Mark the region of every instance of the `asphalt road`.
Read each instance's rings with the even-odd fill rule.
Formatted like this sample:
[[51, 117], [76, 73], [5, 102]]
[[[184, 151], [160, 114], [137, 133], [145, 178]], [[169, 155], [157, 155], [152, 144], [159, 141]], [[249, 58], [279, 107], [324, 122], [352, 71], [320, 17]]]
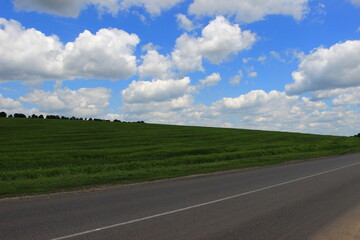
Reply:
[[299, 240], [310, 239], [344, 215], [360, 205], [360, 154], [347, 155], [261, 168], [183, 178], [128, 186], [116, 187], [88, 192], [80, 192], [7, 200], [0, 200], [0, 240], [33, 239], [159, 239], [252, 239], [286, 239]]

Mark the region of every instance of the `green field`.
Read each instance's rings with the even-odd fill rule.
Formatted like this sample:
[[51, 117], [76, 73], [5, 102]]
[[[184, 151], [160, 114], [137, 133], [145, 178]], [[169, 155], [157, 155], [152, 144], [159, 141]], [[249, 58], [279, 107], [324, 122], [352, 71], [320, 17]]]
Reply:
[[130, 183], [224, 170], [269, 165], [293, 160], [302, 159], [353, 152], [360, 152], [360, 139], [356, 138], [289, 133], [232, 129], [176, 126], [134, 123], [100, 122], [68, 120], [30, 119], [0, 118], [0, 197], [74, 189], [85, 186], [121, 183]]

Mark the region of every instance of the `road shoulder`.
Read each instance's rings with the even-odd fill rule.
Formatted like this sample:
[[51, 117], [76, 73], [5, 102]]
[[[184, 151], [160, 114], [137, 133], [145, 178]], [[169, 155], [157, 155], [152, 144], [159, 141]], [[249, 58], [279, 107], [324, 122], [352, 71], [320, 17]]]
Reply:
[[314, 235], [310, 240], [360, 240], [360, 203], [358, 206], [349, 211], [341, 217], [327, 226], [326, 226]]

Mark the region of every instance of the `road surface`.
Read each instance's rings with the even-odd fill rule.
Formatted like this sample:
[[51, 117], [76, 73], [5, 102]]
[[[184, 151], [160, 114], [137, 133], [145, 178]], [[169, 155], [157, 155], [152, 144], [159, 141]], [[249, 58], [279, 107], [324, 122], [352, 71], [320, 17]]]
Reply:
[[[33, 239], [147, 239], [187, 239], [252, 239], [290, 239], [294, 240], [319, 239], [329, 233], [328, 228], [346, 216], [358, 216], [353, 212], [360, 207], [360, 153], [273, 166], [190, 177], [133, 185], [113, 187], [99, 190], [47, 195], [16, 199], [0, 200], [0, 240]], [[354, 236], [347, 235], [346, 239], [353, 239], [360, 236], [360, 220], [358, 217], [349, 225], [353, 229], [346, 229], [348, 225], [342, 226], [344, 234], [354, 233]]]

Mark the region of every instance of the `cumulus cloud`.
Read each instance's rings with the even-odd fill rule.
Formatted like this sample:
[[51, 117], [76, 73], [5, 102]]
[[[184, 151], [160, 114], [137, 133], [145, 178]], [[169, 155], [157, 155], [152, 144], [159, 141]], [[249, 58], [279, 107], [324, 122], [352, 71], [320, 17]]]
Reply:
[[184, 97], [179, 100], [177, 105], [182, 107], [176, 108], [170, 104], [170, 101], [156, 102], [150, 102], [143, 104], [125, 105], [123, 118], [132, 121], [140, 119], [148, 122], [167, 123], [175, 124], [226, 127], [231, 126], [240, 128], [300, 132], [317, 133], [340, 135], [351, 135], [358, 130], [358, 126], [357, 122], [360, 115], [358, 112], [345, 108], [340, 105], [330, 107], [325, 102], [319, 101], [314, 101], [305, 97], [300, 98], [296, 96], [290, 97], [283, 92], [275, 91], [266, 92], [261, 90], [257, 90], [232, 98], [223, 98], [215, 102], [209, 106], [201, 105], [193, 105], [193, 101], [186, 101]]
[[[124, 114], [122, 114], [123, 119], [131, 121], [144, 120], [147, 122], [151, 122], [173, 124], [224, 127], [232, 126], [239, 128], [283, 131], [316, 133], [340, 135], [352, 135], [358, 131], [358, 120], [360, 113], [346, 107], [339, 102], [335, 102], [333, 107], [322, 101], [312, 101], [310, 98], [294, 96], [289, 96], [284, 92], [274, 91], [266, 92], [262, 90], [255, 90], [237, 97], [231, 98], [223, 98], [208, 106], [202, 105], [194, 105], [192, 97], [189, 93], [185, 93], [180, 97], [175, 96], [167, 100], [161, 99], [163, 101], [150, 101], [141, 103], [125, 104], [123, 107]], [[357, 104], [357, 100], [353, 98], [347, 98], [346, 103]]]
[[39, 110], [34, 108], [27, 108], [19, 101], [15, 100], [11, 98], [5, 97], [1, 94], [0, 95], [0, 111], [3, 111], [7, 113], [8, 115], [16, 113], [22, 113], [26, 115], [36, 114], [40, 114]]
[[95, 35], [86, 30], [78, 36], [74, 42], [70, 42], [65, 45], [61, 42], [57, 36], [47, 36], [41, 32], [35, 29], [26, 29], [17, 21], [0, 18], [0, 81], [16, 80], [31, 81], [35, 81], [82, 78], [91, 78], [110, 79], [115, 80], [128, 78], [136, 73], [136, 58], [133, 54], [139, 41], [138, 36], [118, 29], [100, 29]]
[[[173, 109], [166, 105], [157, 106], [157, 108], [152, 111], [134, 111], [130, 109], [122, 116], [129, 121], [136, 121], [139, 119], [147, 121], [145, 122], [163, 123], [167, 124], [184, 125], [212, 126], [217, 127], [221, 126], [228, 127], [232, 124], [228, 122], [223, 118], [216, 113], [212, 111], [207, 107], [202, 105], [193, 106], [191, 98], [189, 102], [184, 101], [183, 108], [179, 108]], [[153, 105], [147, 105], [147, 107], [153, 108]]]
[[144, 103], [153, 101], [158, 102], [166, 101], [170, 99], [175, 99], [180, 97], [184, 95], [190, 91], [190, 78], [186, 77], [179, 80], [162, 80], [158, 79], [150, 81], [133, 81], [129, 86], [129, 87], [121, 91], [122, 98], [124, 103]]
[[134, 114], [135, 113], [139, 114], [148, 113], [165, 113], [171, 111], [178, 111], [182, 109], [187, 108], [191, 106], [193, 102], [193, 98], [194, 97], [189, 94], [185, 94], [185, 95], [175, 98], [170, 98], [166, 100], [162, 101], [155, 101], [155, 100], [147, 102], [137, 103], [126, 103], [122, 106], [122, 110], [128, 113]]
[[214, 107], [223, 111], [236, 112], [241, 112], [246, 111], [247, 113], [251, 112], [260, 113], [264, 114], [273, 112], [273, 110], [279, 108], [279, 109], [292, 108], [295, 104], [298, 98], [299, 97], [291, 97], [282, 92], [279, 92], [274, 90], [268, 93], [262, 90], [255, 90], [235, 98], [224, 98], [214, 103]]
[[287, 94], [292, 95], [301, 94], [307, 92], [313, 92], [321, 90], [329, 90], [341, 88], [360, 86], [360, 53], [360, 40], [354, 40], [336, 44], [328, 48], [321, 47], [316, 49], [310, 54], [303, 57], [299, 65], [299, 69], [292, 73], [294, 83], [285, 86]]
[[64, 71], [72, 78], [89, 78], [122, 79], [128, 78], [136, 73], [136, 58], [133, 54], [136, 46], [139, 42], [139, 38], [134, 34], [129, 34], [123, 30], [115, 29], [101, 29], [94, 35], [86, 30], [73, 42], [67, 43], [63, 52], [62, 53], [64, 64]]
[[237, 85], [239, 85], [241, 80], [242, 80], [243, 76], [243, 72], [240, 70], [239, 70], [237, 75], [233, 76], [230, 80], [229, 83], [234, 86]]
[[41, 112], [56, 114], [70, 115], [87, 117], [88, 116], [95, 116], [101, 114], [105, 108], [109, 105], [109, 100], [111, 96], [111, 91], [108, 89], [99, 87], [97, 88], [81, 88], [77, 90], [71, 90], [66, 88], [62, 89], [58, 89], [53, 92], [46, 91], [40, 90], [36, 90], [24, 96], [19, 99], [20, 101], [29, 103], [33, 104], [37, 106]]
[[312, 95], [312, 99], [315, 100], [327, 99], [335, 97], [345, 93], [350, 92], [360, 91], [360, 87], [352, 87], [348, 88], [339, 88], [328, 90], [319, 90], [311, 93]]
[[61, 51], [63, 46], [57, 36], [46, 36], [42, 33], [34, 29], [24, 29], [19, 22], [12, 20], [8, 21], [0, 17], [0, 80], [33, 80], [47, 78], [55, 78], [60, 75], [61, 61], [56, 58]]
[[145, 51], [149, 51], [154, 50], [156, 51], [160, 49], [161, 47], [152, 43], [152, 42], [149, 43], [141, 47], [141, 50], [145, 52]]
[[174, 67], [172, 62], [169, 56], [165, 56], [160, 54], [155, 50], [149, 50], [146, 55], [142, 56], [143, 61], [142, 63], [138, 68], [140, 78], [150, 77], [160, 79], [165, 79], [173, 77], [174, 73], [172, 71], [173, 67]]
[[146, 9], [151, 15], [159, 15], [163, 11], [171, 8], [181, 2], [182, 0], [114, 0], [47, 0], [14, 0], [15, 9], [22, 11], [35, 11], [63, 16], [68, 17], [77, 17], [84, 8], [85, 10], [88, 6], [93, 5], [97, 8], [100, 13], [110, 13], [114, 15], [118, 13], [121, 10], [126, 10], [132, 7], [142, 7]]
[[195, 27], [191, 20], [188, 19], [186, 15], [182, 14], [178, 14], [176, 15], [178, 26], [182, 29], [183, 29], [187, 31], [193, 31], [191, 30], [195, 29]]
[[355, 89], [348, 89], [351, 91], [346, 91], [340, 94], [334, 99], [332, 101], [333, 105], [338, 106], [344, 106], [355, 105], [360, 106], [360, 87], [359, 87]]
[[133, 81], [129, 86], [129, 87], [121, 91], [121, 93], [123, 104], [122, 108], [124, 112], [134, 114], [139, 114], [153, 112], [158, 112], [177, 111], [192, 106], [193, 98], [190, 93], [194, 91], [194, 87], [190, 85], [191, 80], [187, 77], [179, 80], [170, 79], [166, 80], [157, 79], [150, 81]]
[[296, 96], [289, 96], [282, 92], [274, 91], [266, 92], [262, 90], [256, 90], [234, 98], [224, 98], [212, 104], [207, 110], [207, 112], [216, 112], [226, 119], [236, 119], [233, 123], [235, 127], [269, 130], [290, 131], [292, 132], [297, 131], [301, 132], [330, 134], [339, 135], [350, 135], [354, 132], [358, 131], [357, 119], [360, 115], [358, 112], [339, 107], [329, 107], [325, 102], [317, 101], [312, 101], [308, 98], [300, 98]]
[[0, 109], [1, 111], [14, 110], [21, 109], [23, 108], [22, 104], [18, 101], [16, 101], [10, 98], [3, 97], [2, 93], [1, 95], [0, 93]]
[[176, 41], [175, 49], [172, 54], [172, 59], [179, 70], [187, 72], [198, 70], [203, 70], [202, 63], [202, 59], [205, 58], [214, 64], [218, 64], [226, 60], [231, 55], [239, 54], [239, 52], [250, 48], [256, 40], [256, 35], [249, 31], [242, 31], [237, 24], [232, 24], [222, 16], [218, 16], [215, 20], [211, 21], [202, 31], [202, 36], [197, 38], [191, 36], [186, 33], [179, 37]]
[[[306, 13], [308, 9], [308, 0], [261, 0], [263, 1], [245, 0], [240, 1], [234, 0], [225, 0], [221, 1], [215, 0], [196, 0], [189, 6], [189, 13], [199, 16], [207, 16], [220, 15], [235, 16], [238, 21], [246, 23], [262, 20], [268, 15], [285, 15], [290, 16], [297, 20], [302, 19]], [[356, 1], [358, 0], [351, 0]]]
[[301, 99], [303, 103], [304, 110], [313, 111], [320, 110], [324, 110], [328, 108], [327, 104], [325, 102], [319, 101], [313, 101], [309, 98], [305, 97], [302, 97]]
[[200, 88], [205, 87], [209, 87], [217, 85], [221, 80], [221, 75], [218, 73], [212, 73], [212, 74], [208, 76], [204, 79], [201, 79], [199, 82], [199, 86]]

